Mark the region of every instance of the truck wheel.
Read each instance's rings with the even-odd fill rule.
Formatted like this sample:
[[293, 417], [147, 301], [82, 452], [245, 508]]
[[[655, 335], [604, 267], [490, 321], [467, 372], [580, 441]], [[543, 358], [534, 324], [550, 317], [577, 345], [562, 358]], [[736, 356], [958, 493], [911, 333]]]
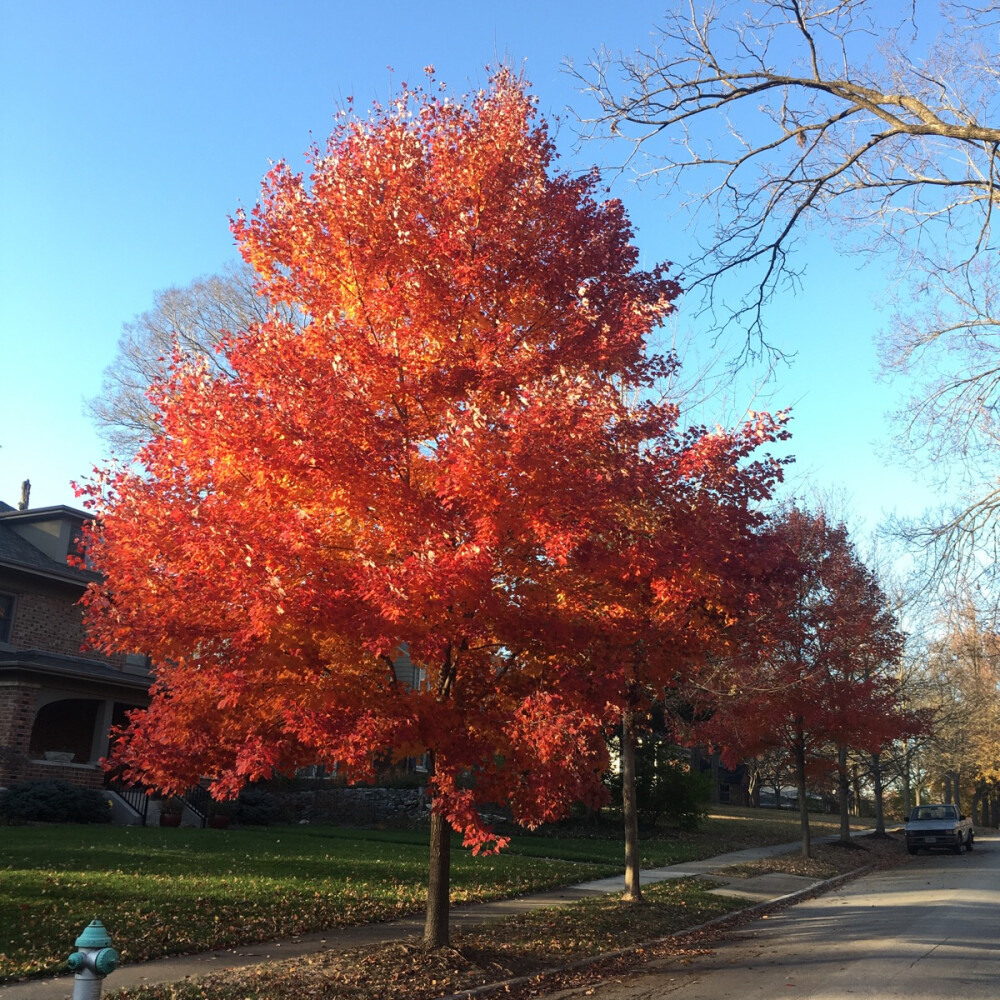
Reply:
[[966, 844], [966, 851], [972, 851], [974, 844], [974, 834], [970, 831]]
[[952, 853], [957, 855], [962, 853], [964, 846], [964, 842], [961, 834], [959, 834], [954, 845], [951, 849]]

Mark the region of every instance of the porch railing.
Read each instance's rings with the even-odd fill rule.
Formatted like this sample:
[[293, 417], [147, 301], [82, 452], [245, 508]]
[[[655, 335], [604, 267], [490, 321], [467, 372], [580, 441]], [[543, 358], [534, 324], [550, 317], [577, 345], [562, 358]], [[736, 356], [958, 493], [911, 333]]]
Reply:
[[149, 798], [144, 787], [139, 785], [129, 785], [110, 773], [106, 773], [104, 783], [105, 788], [115, 793], [128, 805], [140, 815], [141, 825], [146, 826], [149, 804]]
[[213, 801], [212, 797], [202, 785], [192, 785], [180, 796], [188, 809], [199, 818], [202, 829], [206, 826]]

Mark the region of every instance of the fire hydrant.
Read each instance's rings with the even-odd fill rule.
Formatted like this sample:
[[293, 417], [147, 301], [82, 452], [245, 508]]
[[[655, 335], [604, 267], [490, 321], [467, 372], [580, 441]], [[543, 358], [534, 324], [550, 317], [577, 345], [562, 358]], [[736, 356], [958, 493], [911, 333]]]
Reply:
[[119, 957], [102, 922], [95, 919], [84, 930], [74, 943], [79, 950], [70, 955], [67, 963], [70, 969], [75, 973], [72, 1000], [99, 1000], [104, 978], [118, 967]]

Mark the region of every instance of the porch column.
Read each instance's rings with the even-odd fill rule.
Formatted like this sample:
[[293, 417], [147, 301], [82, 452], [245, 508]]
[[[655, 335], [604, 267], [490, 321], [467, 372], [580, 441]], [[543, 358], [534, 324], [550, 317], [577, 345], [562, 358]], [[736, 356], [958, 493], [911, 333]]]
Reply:
[[114, 705], [113, 700], [104, 700], [97, 706], [94, 731], [89, 761], [87, 762], [95, 763], [101, 758], [107, 756], [109, 749], [109, 732], [112, 724]]
[[0, 681], [0, 784], [9, 784], [22, 779], [24, 775], [23, 767], [27, 760], [31, 733], [36, 713], [39, 685], [15, 681]]

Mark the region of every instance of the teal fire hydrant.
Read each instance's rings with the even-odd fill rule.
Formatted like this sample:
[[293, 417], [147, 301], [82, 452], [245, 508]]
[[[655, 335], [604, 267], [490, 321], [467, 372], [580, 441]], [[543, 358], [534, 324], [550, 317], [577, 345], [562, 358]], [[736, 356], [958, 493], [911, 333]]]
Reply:
[[79, 950], [70, 955], [67, 963], [70, 969], [75, 973], [72, 1000], [99, 1000], [104, 978], [118, 967], [119, 957], [102, 922], [95, 919], [84, 930], [74, 943]]

